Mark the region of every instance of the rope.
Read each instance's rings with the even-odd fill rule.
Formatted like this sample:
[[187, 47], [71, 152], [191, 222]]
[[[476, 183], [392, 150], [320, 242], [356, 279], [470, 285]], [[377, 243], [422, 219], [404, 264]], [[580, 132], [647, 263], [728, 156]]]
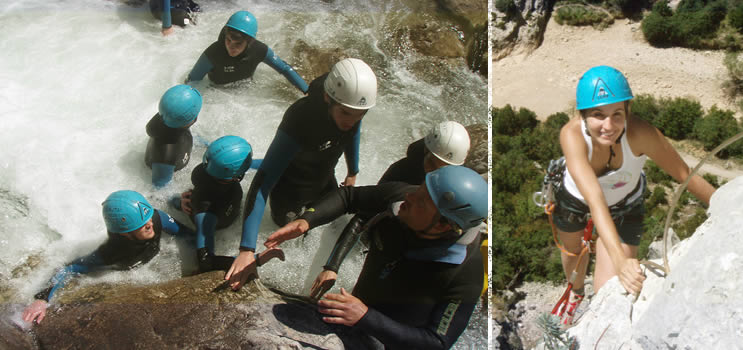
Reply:
[[670, 273], [670, 266], [668, 262], [668, 246], [667, 248], [668, 240], [667, 240], [671, 219], [675, 210], [676, 205], [691, 179], [709, 158], [739, 139], [743, 138], [743, 131], [725, 141], [705, 156], [693, 169], [689, 175], [677, 190], [674, 195], [670, 206], [670, 210], [667, 216], [664, 228], [663, 241], [663, 264], [662, 268], [667, 277]]

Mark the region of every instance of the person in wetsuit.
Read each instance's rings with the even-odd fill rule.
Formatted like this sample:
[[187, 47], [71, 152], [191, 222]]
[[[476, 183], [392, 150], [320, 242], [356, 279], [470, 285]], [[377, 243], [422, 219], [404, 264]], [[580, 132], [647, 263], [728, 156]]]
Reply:
[[[171, 35], [174, 31], [172, 25], [174, 24], [182, 27], [194, 21], [194, 13], [200, 12], [200, 6], [191, 0], [150, 0], [149, 3], [151, 12], [154, 18], [162, 21], [162, 27], [161, 32], [163, 36]], [[163, 9], [169, 9], [169, 11], [163, 11]]]
[[193, 138], [188, 128], [195, 123], [202, 105], [202, 97], [198, 90], [187, 85], [177, 85], [167, 90], [161, 98], [159, 105], [159, 112], [147, 123], [146, 132], [150, 138], [146, 149], [145, 158], [146, 165], [152, 169], [152, 183], [157, 187], [163, 187], [172, 179], [174, 172], [180, 170], [188, 164], [193, 144]]
[[345, 154], [348, 172], [342, 185], [353, 186], [359, 171], [358, 166], [361, 121], [367, 111], [376, 104], [377, 82], [375, 74], [366, 63], [359, 59], [349, 58], [336, 63], [329, 73], [317, 78], [311, 83], [308, 96], [301, 98], [287, 109], [276, 134], [251, 184], [246, 200], [243, 228], [239, 254], [227, 276], [233, 289], [239, 289], [254, 269], [254, 255], [258, 231], [270, 192], [272, 219], [279, 225], [285, 224], [301, 213], [303, 206], [338, 187], [334, 169], [341, 155]]
[[[240, 183], [245, 173], [253, 163], [251, 145], [241, 137], [235, 136], [223, 136], [210, 144], [203, 157], [203, 162], [194, 168], [191, 175], [193, 189], [182, 193], [176, 206], [190, 216], [196, 227], [196, 238], [197, 258], [200, 272], [206, 272], [216, 269], [227, 270], [231, 265], [234, 258], [215, 255], [215, 231], [230, 226], [240, 214], [240, 207], [243, 193]], [[257, 166], [261, 162], [255, 162]]]
[[[423, 183], [426, 174], [447, 165], [464, 165], [470, 146], [470, 139], [466, 128], [459, 123], [452, 121], [446, 121], [438, 124], [423, 138], [409, 145], [406, 157], [392, 164], [386, 171], [377, 184], [392, 182], [403, 182], [413, 185], [419, 185]], [[317, 300], [334, 285], [342, 262], [353, 247], [361, 238], [365, 224], [375, 213], [357, 213], [344, 228], [321, 272], [317, 276], [311, 288], [310, 297]]]
[[228, 21], [219, 34], [217, 41], [212, 44], [203, 52], [188, 75], [186, 83], [193, 81], [201, 81], [207, 73], [210, 80], [217, 84], [227, 84], [252, 77], [259, 63], [263, 62], [286, 77], [295, 87], [304, 93], [308, 92], [308, 87], [306, 83], [291, 66], [281, 59], [264, 43], [256, 39], [258, 27], [257, 20], [252, 13], [245, 11], [238, 11], [230, 17]]
[[104, 202], [102, 211], [108, 234], [108, 239], [92, 253], [73, 261], [57, 271], [50, 281], [48, 287], [36, 294], [34, 302], [23, 311], [23, 321], [40, 323], [46, 315], [46, 309], [55, 292], [64, 286], [67, 281], [75, 275], [110, 270], [129, 270], [147, 263], [159, 252], [161, 235], [163, 231], [178, 237], [193, 237], [194, 232], [177, 221], [165, 212], [153, 208], [143, 196], [135, 191], [123, 190], [111, 193]]
[[414, 186], [399, 182], [392, 182], [374, 186], [356, 187], [343, 187], [312, 204], [303, 215], [270, 235], [264, 244], [268, 248], [275, 248], [284, 241], [301, 236], [310, 229], [327, 223], [346, 213], [363, 211], [379, 213], [370, 221], [370, 248], [352, 294], [341, 288], [340, 294], [328, 294], [318, 302], [318, 311], [324, 314], [323, 321], [354, 327], [377, 339], [390, 349], [448, 349], [454, 344], [467, 325], [481, 293], [483, 269], [479, 238], [488, 212], [488, 190], [486, 181], [477, 173], [466, 167], [450, 165], [428, 173], [422, 185]]

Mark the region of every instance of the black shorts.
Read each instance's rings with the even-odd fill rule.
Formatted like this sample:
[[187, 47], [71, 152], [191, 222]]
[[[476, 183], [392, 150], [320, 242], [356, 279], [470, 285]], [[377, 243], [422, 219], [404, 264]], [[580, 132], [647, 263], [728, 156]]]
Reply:
[[[622, 215], [615, 217], [613, 221], [617, 229], [621, 242], [633, 246], [639, 245], [644, 227], [643, 223], [646, 210], [643, 199], [628, 212]], [[578, 217], [582, 215], [570, 215], [571, 212], [560, 207], [560, 201], [558, 201], [554, 212], [553, 219], [554, 224], [560, 231], [567, 232], [574, 232], [583, 230], [586, 225], [586, 221]], [[560, 192], [560, 197], [568, 196], [577, 201], [579, 200], [564, 190]]]

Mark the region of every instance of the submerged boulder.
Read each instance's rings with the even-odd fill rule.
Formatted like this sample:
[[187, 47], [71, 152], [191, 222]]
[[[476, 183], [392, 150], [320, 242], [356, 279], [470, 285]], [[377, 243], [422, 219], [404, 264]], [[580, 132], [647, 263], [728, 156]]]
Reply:
[[[113, 343], [118, 348], [196, 349], [237, 349], [241, 348], [280, 349], [376, 349], [382, 347], [377, 341], [348, 327], [324, 323], [314, 305], [304, 298], [278, 293], [265, 287], [259, 280], [252, 280], [238, 292], [234, 292], [223, 283], [223, 272], [216, 271], [159, 284], [146, 286], [111, 285], [107, 284], [87, 286], [60, 295], [58, 306], [50, 308], [44, 321], [33, 328], [34, 348], [109, 348]], [[11, 346], [15, 348], [28, 348], [28, 338], [18, 337]]]

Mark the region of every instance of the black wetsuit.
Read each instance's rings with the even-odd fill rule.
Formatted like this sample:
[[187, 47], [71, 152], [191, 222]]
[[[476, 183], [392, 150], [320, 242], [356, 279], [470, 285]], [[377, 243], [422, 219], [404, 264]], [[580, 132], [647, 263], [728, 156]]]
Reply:
[[146, 130], [149, 137], [150, 135], [145, 155], [145, 162], [148, 167], [152, 168], [152, 163], [160, 163], [174, 166], [174, 172], [183, 168], [188, 164], [193, 146], [193, 139], [189, 129], [185, 128], [170, 128], [165, 124], [161, 115], [158, 113], [147, 123]]
[[147, 263], [158, 254], [160, 247], [161, 232], [165, 231], [175, 236], [194, 236], [193, 231], [175, 220], [168, 214], [156, 209], [152, 217], [153, 229], [155, 233], [153, 238], [146, 240], [131, 240], [119, 234], [109, 233], [108, 239], [91, 254], [75, 260], [59, 270], [51, 280], [47, 288], [35, 295], [36, 299], [49, 301], [56, 290], [62, 287], [70, 276], [80, 273], [84, 274], [105, 269], [116, 270], [128, 270]]
[[405, 159], [403, 158], [392, 164], [385, 172], [379, 180], [378, 184], [389, 182], [398, 181], [416, 185], [423, 183], [426, 174], [423, 165], [423, 161], [426, 153], [426, 149], [424, 139], [419, 139], [408, 146]]
[[[369, 307], [369, 312], [354, 326], [379, 339], [387, 348], [404, 349], [448, 349], [465, 329], [481, 293], [483, 272], [482, 259], [477, 238], [465, 245], [457, 242], [458, 237], [435, 240], [421, 239], [394, 215], [389, 215], [375, 222], [370, 229], [371, 246], [353, 293]], [[347, 212], [381, 212], [387, 210], [393, 203], [401, 200], [406, 193], [416, 190], [417, 187], [395, 182], [375, 186], [357, 187], [342, 187], [310, 206], [315, 210], [305, 212], [301, 217], [309, 222], [311, 228], [324, 224]]]
[[227, 227], [233, 223], [240, 213], [240, 207], [243, 193], [239, 182], [222, 183], [207, 173], [204, 163], [195, 167], [191, 175], [191, 181], [194, 186], [191, 197], [191, 205], [193, 215], [205, 212], [213, 214], [217, 219], [216, 229], [221, 229]]

